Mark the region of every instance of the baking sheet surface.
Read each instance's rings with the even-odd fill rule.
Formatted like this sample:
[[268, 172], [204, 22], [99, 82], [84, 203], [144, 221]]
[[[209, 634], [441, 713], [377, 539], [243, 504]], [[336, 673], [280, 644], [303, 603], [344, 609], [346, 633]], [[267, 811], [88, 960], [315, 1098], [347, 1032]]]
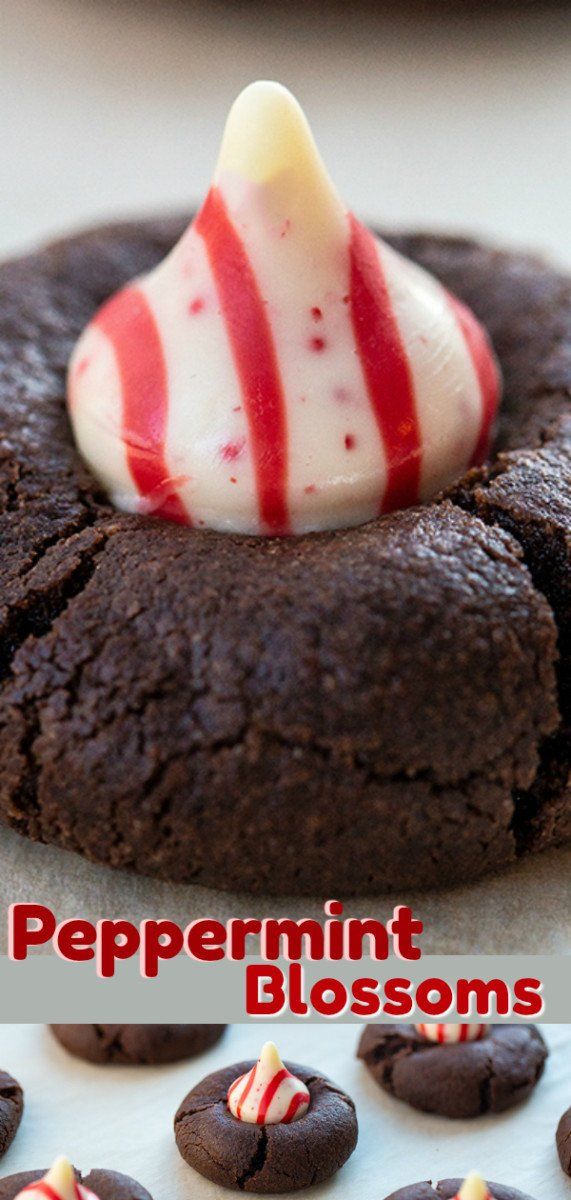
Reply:
[[555, 1149], [555, 1130], [560, 1115], [571, 1103], [571, 1025], [542, 1026], [551, 1051], [543, 1078], [529, 1102], [501, 1116], [458, 1122], [423, 1115], [387, 1097], [371, 1079], [363, 1065], [354, 1058], [361, 1025], [330, 1025], [318, 1026], [253, 1024], [230, 1026], [221, 1042], [207, 1053], [187, 1062], [158, 1068], [95, 1067], [68, 1056], [42, 1025], [0, 1026], [0, 1066], [15, 1075], [24, 1087], [26, 1106], [22, 1125], [0, 1168], [0, 1175], [46, 1166], [63, 1152], [83, 1170], [104, 1166], [132, 1175], [148, 1188], [154, 1200], [220, 1200], [233, 1194], [203, 1179], [179, 1159], [172, 1132], [173, 1115], [186, 1092], [206, 1074], [233, 1061], [256, 1056], [264, 1039], [276, 1039], [283, 1057], [317, 1067], [346, 1089], [356, 1102], [359, 1121], [359, 1143], [350, 1161], [331, 1181], [307, 1192], [315, 1200], [384, 1200], [394, 1189], [416, 1181], [461, 1175], [474, 1168], [492, 1180], [517, 1187], [537, 1200], [570, 1200], [571, 1184], [561, 1171]]
[[[344, 903], [345, 916], [389, 916], [395, 903], [409, 903], [424, 922], [423, 945], [424, 954], [487, 953], [567, 954], [571, 952], [571, 916], [569, 910], [569, 881], [571, 877], [571, 848], [540, 855], [498, 875], [449, 891], [356, 899]], [[225, 922], [229, 917], [310, 916], [322, 919], [324, 898], [273, 898], [231, 894], [197, 886], [176, 886], [95, 865], [71, 853], [32, 843], [6, 829], [0, 828], [0, 902], [38, 902], [51, 906], [59, 921], [80, 915], [95, 922], [103, 916], [124, 917], [137, 923], [146, 918], [168, 917], [184, 925], [197, 916], [209, 916]], [[0, 926], [0, 952], [6, 952], [6, 927]]]

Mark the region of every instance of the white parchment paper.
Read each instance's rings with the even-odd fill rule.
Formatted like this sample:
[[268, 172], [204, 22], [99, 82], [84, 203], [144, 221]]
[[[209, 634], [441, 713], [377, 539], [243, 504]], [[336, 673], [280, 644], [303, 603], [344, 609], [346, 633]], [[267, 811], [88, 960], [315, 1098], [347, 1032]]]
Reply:
[[[389, 916], [395, 903], [409, 903], [424, 923], [422, 946], [425, 954], [508, 954], [517, 953], [567, 954], [571, 952], [571, 915], [569, 909], [571, 851], [570, 847], [526, 860], [506, 872], [450, 890], [419, 893], [408, 892], [389, 897], [357, 898], [344, 902], [345, 916]], [[127, 918], [137, 923], [148, 917], [168, 917], [184, 925], [197, 916], [210, 916], [225, 922], [229, 917], [306, 916], [322, 919], [324, 898], [251, 896], [227, 893], [197, 886], [177, 886], [92, 864], [72, 853], [32, 843], [10, 831], [0, 828], [0, 904], [31, 901], [45, 904], [56, 913], [58, 921], [80, 915], [95, 922], [103, 916]], [[6, 952], [6, 925], [0, 926], [0, 952]]]
[[313, 1200], [382, 1200], [395, 1189], [418, 1180], [458, 1176], [475, 1168], [490, 1179], [517, 1187], [537, 1200], [570, 1200], [571, 1181], [562, 1174], [555, 1150], [555, 1129], [561, 1113], [571, 1104], [571, 1025], [542, 1026], [551, 1051], [544, 1077], [527, 1103], [503, 1115], [458, 1122], [423, 1115], [383, 1094], [354, 1054], [361, 1026], [248, 1025], [231, 1026], [222, 1041], [205, 1055], [181, 1064], [157, 1068], [95, 1067], [68, 1056], [43, 1026], [0, 1026], [0, 1066], [17, 1076], [25, 1090], [26, 1107], [20, 1132], [0, 1167], [0, 1175], [47, 1166], [56, 1155], [66, 1153], [84, 1172], [95, 1166], [117, 1169], [140, 1180], [157, 1200], [221, 1200], [233, 1194], [201, 1178], [179, 1158], [172, 1132], [173, 1115], [186, 1092], [207, 1073], [233, 1061], [256, 1056], [263, 1041], [270, 1037], [277, 1041], [283, 1056], [321, 1069], [350, 1093], [356, 1102], [359, 1122], [359, 1143], [350, 1161], [332, 1180], [306, 1193]]

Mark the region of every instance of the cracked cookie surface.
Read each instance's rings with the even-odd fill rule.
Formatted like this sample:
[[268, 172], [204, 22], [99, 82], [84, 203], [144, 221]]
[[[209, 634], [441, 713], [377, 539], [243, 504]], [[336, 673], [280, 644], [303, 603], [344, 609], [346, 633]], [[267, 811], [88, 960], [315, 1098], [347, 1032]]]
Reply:
[[357, 1052], [378, 1084], [392, 1096], [420, 1110], [456, 1119], [477, 1117], [486, 1113], [502, 1112], [527, 1098], [542, 1075], [548, 1051], [540, 1032], [535, 1026], [511, 1025], [492, 1025], [487, 1035], [478, 1041], [441, 1045], [425, 1040], [412, 1024], [368, 1025], [361, 1036]]
[[231, 1065], [208, 1076], [184, 1098], [175, 1116], [175, 1137], [180, 1154], [187, 1163], [207, 1178], [222, 1186], [236, 1190], [259, 1193], [280, 1193], [299, 1190], [325, 1180], [338, 1171], [351, 1155], [356, 1145], [358, 1132], [354, 1103], [344, 1092], [325, 1077], [311, 1069], [286, 1062], [286, 1068], [306, 1085], [311, 1097], [309, 1109], [303, 1117], [289, 1124], [257, 1125], [238, 1120], [227, 1109], [227, 1091], [236, 1078], [250, 1070], [255, 1063], [250, 1061]]
[[111, 1063], [153, 1065], [181, 1060], [203, 1052], [215, 1044], [223, 1034], [226, 1026], [201, 1024], [187, 1025], [142, 1024], [114, 1025], [59, 1024], [50, 1026], [51, 1031], [63, 1047], [75, 1056], [97, 1064]]
[[153, 267], [179, 235], [184, 221], [106, 227], [0, 268], [0, 532], [2, 539], [0, 630], [0, 819], [27, 836], [79, 851], [91, 859], [177, 881], [268, 893], [363, 893], [461, 882], [514, 861], [519, 855], [571, 838], [569, 759], [570, 702], [564, 684], [569, 642], [569, 510], [564, 507], [561, 465], [571, 382], [571, 283], [535, 261], [444, 238], [394, 238], [396, 246], [426, 266], [472, 306], [492, 333], [507, 381], [497, 451], [518, 457], [518, 446], [551, 460], [542, 496], [521, 481], [519, 510], [504, 519], [487, 483], [488, 508], [478, 498], [482, 475], [462, 481], [447, 500], [392, 515], [362, 528], [289, 539], [254, 539], [184, 529], [114, 512], [75, 454], [65, 412], [65, 368], [74, 340], [97, 306], [125, 281]]
[[0, 1071], [0, 1158], [4, 1155], [12, 1143], [19, 1127], [22, 1118], [24, 1103], [23, 1091], [19, 1083], [5, 1071]]
[[[104, 1169], [94, 1169], [84, 1176], [76, 1170], [76, 1177], [78, 1182], [94, 1193], [99, 1200], [152, 1200], [150, 1194], [141, 1184], [129, 1177], [118, 1172]], [[47, 1170], [36, 1170], [16, 1174], [0, 1179], [0, 1200], [13, 1200], [24, 1187], [43, 1178]]]

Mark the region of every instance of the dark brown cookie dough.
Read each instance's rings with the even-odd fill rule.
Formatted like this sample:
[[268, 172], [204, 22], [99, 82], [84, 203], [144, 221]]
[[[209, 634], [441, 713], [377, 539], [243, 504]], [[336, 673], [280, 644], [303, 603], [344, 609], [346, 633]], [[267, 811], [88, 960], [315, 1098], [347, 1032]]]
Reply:
[[532, 786], [521, 800], [521, 822], [516, 831], [520, 854], [568, 841], [571, 837], [571, 415], [566, 421], [560, 421], [557, 438], [536, 449], [500, 454], [492, 468], [472, 473], [464, 485], [455, 489], [455, 499], [490, 525], [503, 528], [518, 538], [536, 585], [548, 599], [556, 618], [559, 631], [559, 656], [558, 671], [560, 702], [563, 722], [557, 734], [545, 744], [539, 772]]
[[487, 1113], [504, 1111], [528, 1097], [542, 1075], [548, 1051], [541, 1034], [535, 1026], [511, 1025], [492, 1025], [488, 1035], [479, 1041], [440, 1045], [424, 1039], [412, 1024], [372, 1025], [366, 1025], [359, 1042], [358, 1053], [379, 1085], [391, 1095], [420, 1110], [452, 1118], [471, 1118]]
[[556, 1134], [556, 1142], [557, 1150], [562, 1169], [567, 1175], [571, 1176], [571, 1107], [563, 1115], [559, 1122]]
[[225, 1030], [226, 1025], [157, 1025], [95, 1025], [67, 1024], [49, 1026], [55, 1037], [68, 1051], [78, 1057], [97, 1064], [163, 1064], [183, 1059], [202, 1053], [217, 1042]]
[[24, 1103], [23, 1091], [20, 1085], [14, 1078], [4, 1071], [0, 1071], [0, 1158], [6, 1153], [16, 1134], [22, 1118]]
[[[101, 1169], [94, 1169], [84, 1176], [76, 1171], [77, 1181], [90, 1190], [101, 1200], [152, 1200], [151, 1196], [143, 1186], [131, 1178], [118, 1172]], [[0, 1200], [13, 1200], [25, 1186], [42, 1178], [47, 1173], [47, 1169], [19, 1173], [0, 1179]]]
[[[557, 619], [563, 655], [569, 639], [568, 577], [561, 552], [570, 527], [557, 466], [541, 497], [515, 482], [519, 506], [505, 520], [490, 492], [501, 452], [547, 455], [555, 463], [563, 452], [571, 382], [571, 282], [533, 260], [458, 241], [425, 237], [396, 239], [395, 243], [454, 289], [488, 325], [501, 360], [507, 390], [491, 469], [460, 482], [450, 499], [387, 517], [358, 529], [280, 540], [247, 538], [185, 529], [114, 512], [75, 455], [65, 412], [65, 368], [74, 340], [96, 307], [123, 282], [158, 263], [181, 231], [182, 221], [110, 226], [0, 268], [0, 532], [2, 536], [0, 635], [0, 819], [30, 837], [80, 851], [90, 858], [170, 879], [260, 892], [355, 893], [454, 883], [513, 862], [519, 855], [571, 838], [571, 796], [568, 781], [571, 704], [557, 678]], [[530, 528], [543, 531], [541, 553], [533, 550]], [[475, 484], [491, 497], [485, 510]]]
[[[441, 1181], [433, 1185], [427, 1181], [407, 1186], [391, 1194], [386, 1200], [453, 1200], [462, 1184], [463, 1180], [458, 1178]], [[514, 1188], [491, 1182], [487, 1184], [494, 1200], [533, 1200], [529, 1196]]]
[[254, 1064], [250, 1061], [235, 1064], [209, 1075], [184, 1098], [175, 1116], [175, 1136], [179, 1151], [185, 1161], [202, 1175], [224, 1187], [256, 1193], [279, 1193], [299, 1190], [328, 1179], [345, 1163], [355, 1148], [358, 1133], [354, 1102], [329, 1080], [310, 1069], [296, 1064], [286, 1063], [287, 1068], [308, 1087], [311, 1098], [310, 1107], [304, 1116], [290, 1124], [256, 1125], [237, 1120], [228, 1110], [226, 1100], [229, 1087], [238, 1076], [250, 1070]]

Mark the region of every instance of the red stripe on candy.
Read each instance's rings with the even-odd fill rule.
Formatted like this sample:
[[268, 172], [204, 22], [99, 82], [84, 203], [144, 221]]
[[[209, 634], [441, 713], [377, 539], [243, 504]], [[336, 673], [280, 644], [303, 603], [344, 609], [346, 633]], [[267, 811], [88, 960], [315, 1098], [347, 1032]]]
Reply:
[[196, 230], [203, 239], [216, 286], [244, 401], [250, 432], [261, 522], [269, 534], [287, 534], [290, 530], [287, 496], [287, 429], [285, 400], [276, 351], [264, 301], [244, 245], [230, 219], [220, 192], [215, 186], [210, 191], [195, 223]]
[[61, 1198], [57, 1192], [48, 1184], [42, 1180], [26, 1185], [22, 1190], [23, 1192], [34, 1191], [41, 1193], [47, 1200], [61, 1200]]
[[236, 1111], [236, 1115], [240, 1120], [244, 1103], [253, 1085], [256, 1073], [257, 1065], [256, 1063], [255, 1066], [250, 1071], [244, 1091], [238, 1103]]
[[421, 441], [412, 376], [393, 311], [374, 236], [350, 214], [350, 302], [354, 337], [371, 403], [386, 453], [388, 469], [386, 489], [379, 509], [384, 512], [412, 505], [418, 501], [421, 463]]
[[301, 1091], [294, 1094], [290, 1102], [290, 1104], [284, 1116], [282, 1123], [289, 1123], [293, 1120], [298, 1109], [304, 1103], [309, 1103], [309, 1093]]
[[227, 1100], [229, 1100], [231, 1096], [236, 1089], [242, 1082], [247, 1076], [243, 1075], [236, 1079], [229, 1089], [227, 1095]]
[[448, 298], [465, 341], [477, 376], [481, 395], [482, 413], [479, 433], [471, 461], [471, 465], [478, 465], [484, 461], [489, 451], [493, 423], [498, 404], [500, 392], [500, 377], [495, 359], [485, 332], [470, 310], [454, 296], [448, 292]]
[[150, 500], [154, 514], [185, 524], [191, 524], [191, 520], [176, 490], [174, 481], [170, 478], [165, 456], [165, 444], [169, 405], [167, 371], [160, 334], [154, 317], [144, 294], [136, 287], [125, 289], [112, 298], [98, 313], [94, 323], [111, 343], [117, 363], [120, 378], [122, 398], [122, 436], [125, 444], [129, 471], [142, 498]]
[[260, 1098], [256, 1122], [259, 1124], [264, 1124], [269, 1107], [280, 1085], [289, 1074], [286, 1068], [282, 1068], [280, 1071], [276, 1072], [266, 1087]]

